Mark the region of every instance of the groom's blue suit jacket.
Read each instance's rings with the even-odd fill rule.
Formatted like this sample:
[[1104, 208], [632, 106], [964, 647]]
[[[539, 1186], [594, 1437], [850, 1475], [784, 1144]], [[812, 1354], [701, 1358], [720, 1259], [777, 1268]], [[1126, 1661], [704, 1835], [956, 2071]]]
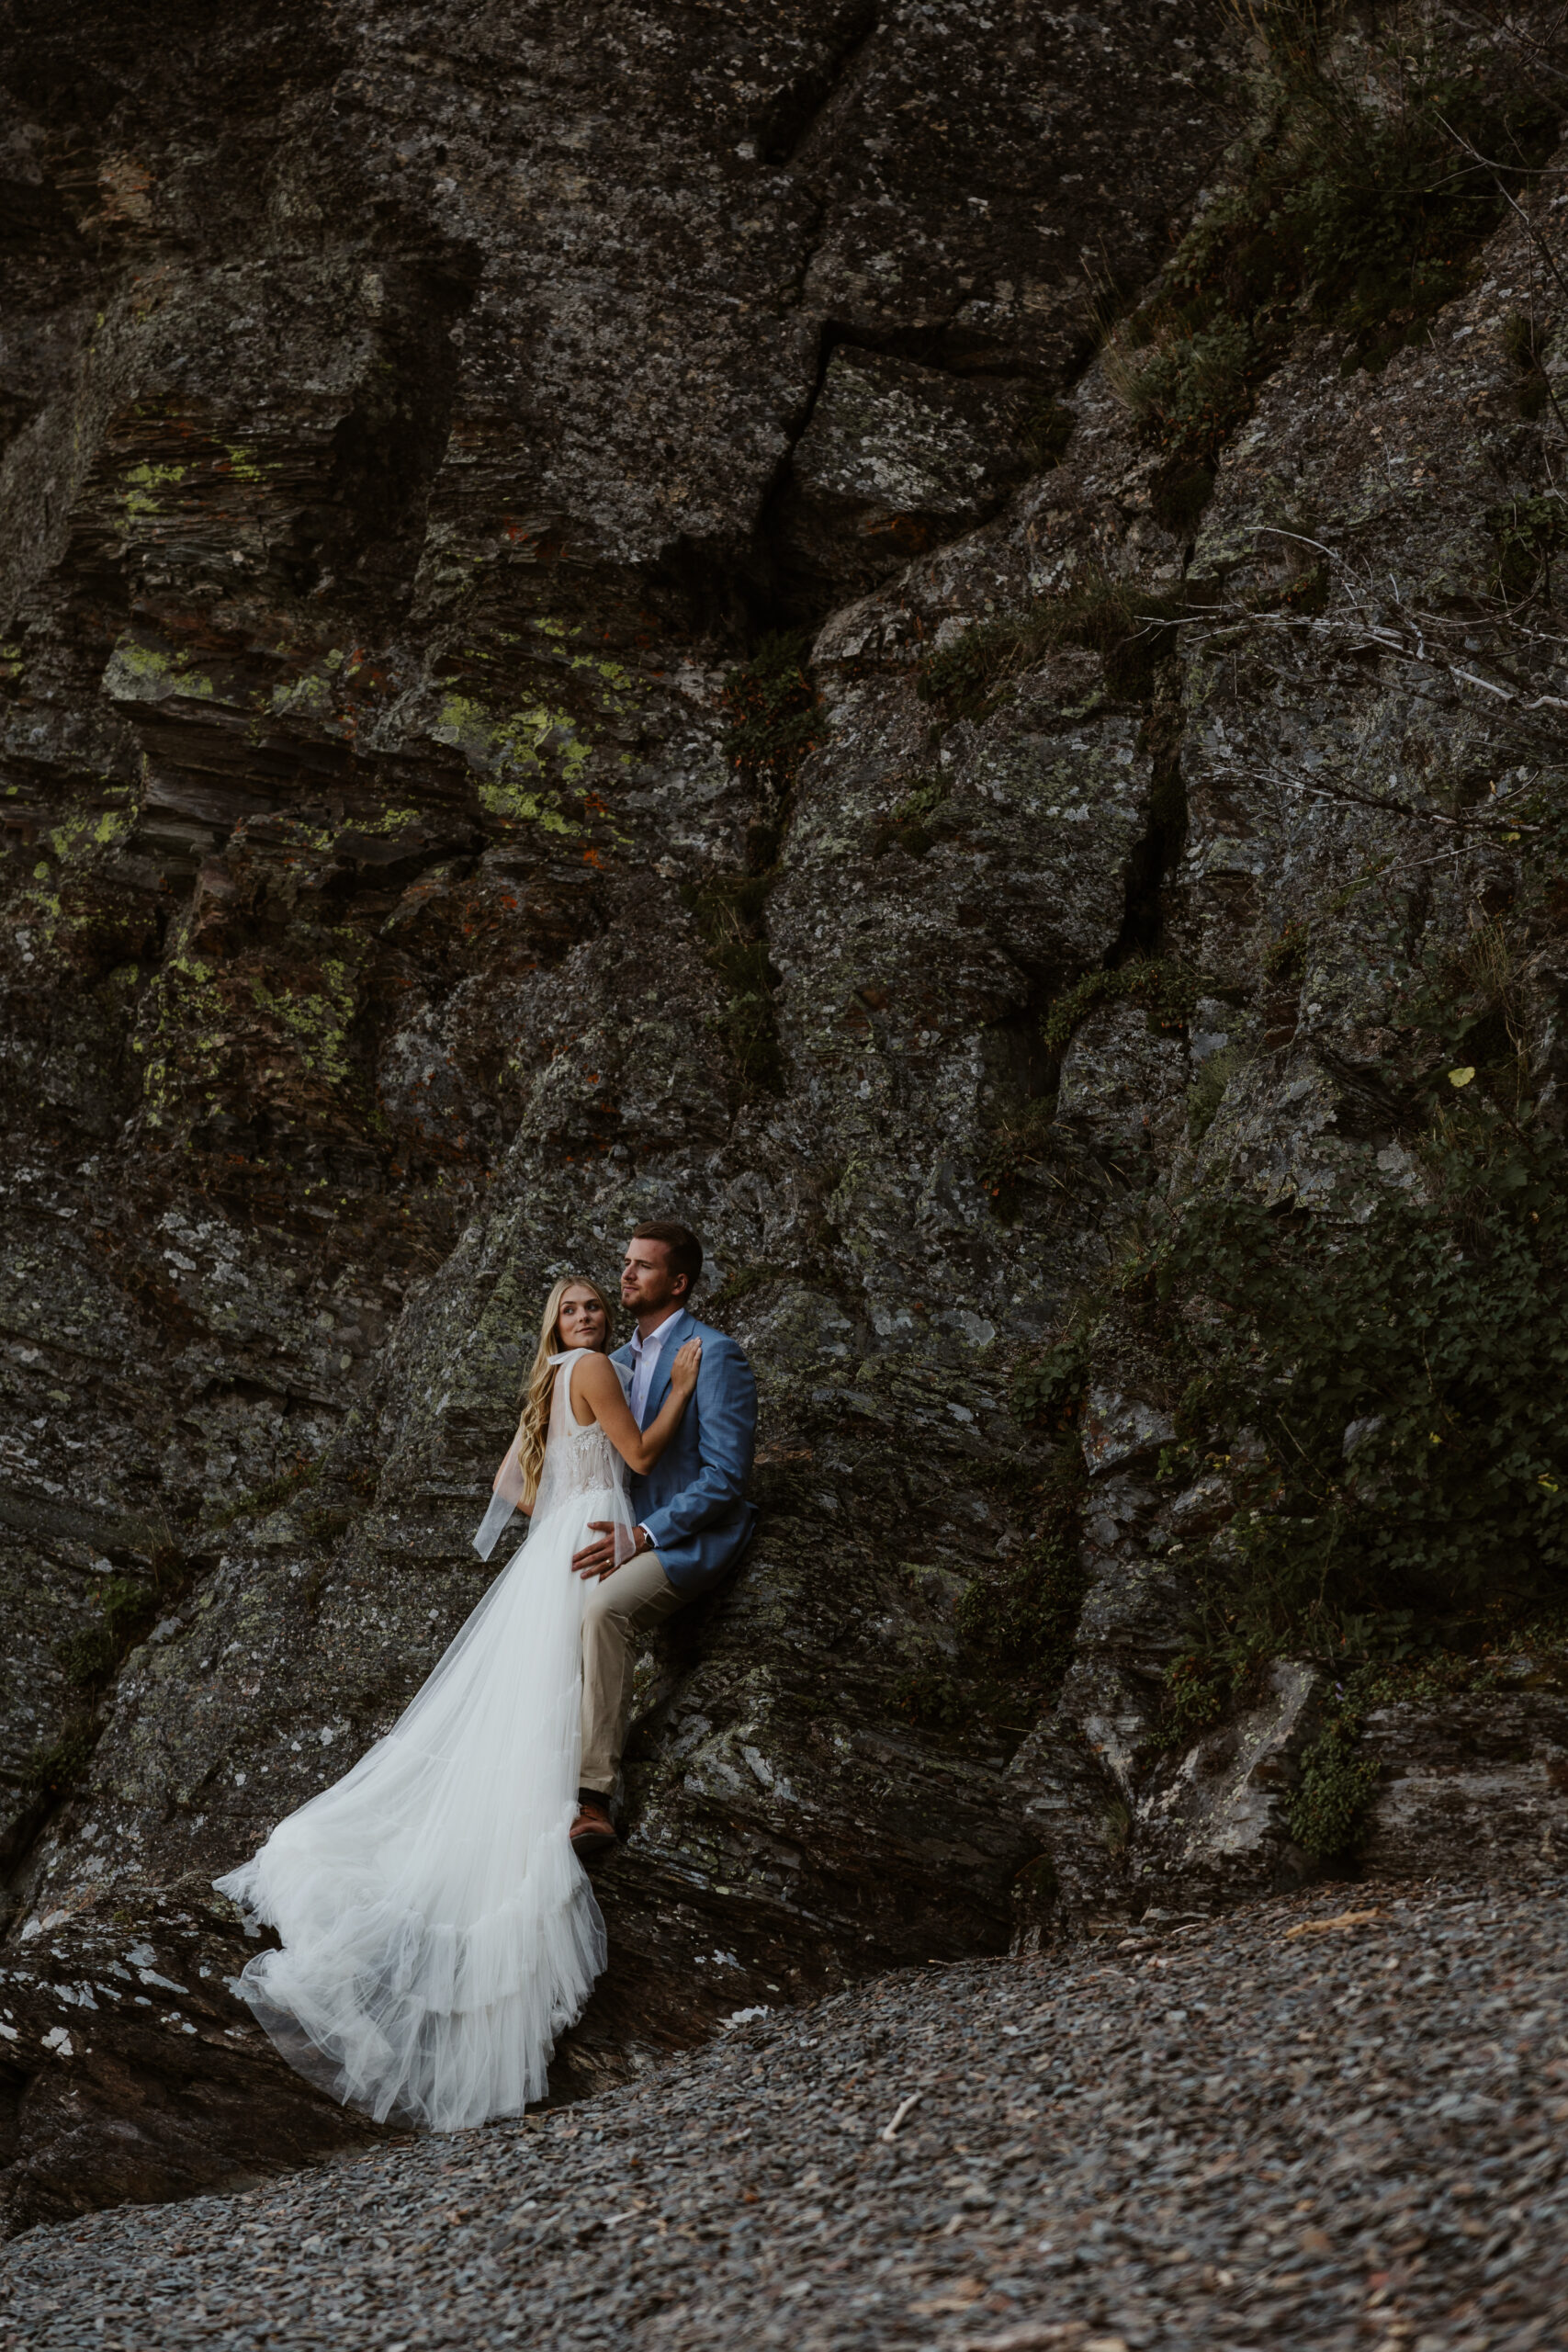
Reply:
[[[682, 1310], [661, 1330], [662, 1342], [642, 1417], [645, 1428], [655, 1419], [669, 1393], [672, 1362], [679, 1346], [694, 1336], [704, 1342], [698, 1384], [673, 1438], [649, 1474], [630, 1476], [630, 1496], [636, 1520], [645, 1526], [670, 1580], [681, 1593], [694, 1596], [714, 1583], [732, 1566], [750, 1540], [759, 1512], [743, 1496], [754, 1453], [757, 1403], [755, 1383], [746, 1356], [735, 1341]], [[628, 1377], [635, 1364], [629, 1344], [611, 1359]]]

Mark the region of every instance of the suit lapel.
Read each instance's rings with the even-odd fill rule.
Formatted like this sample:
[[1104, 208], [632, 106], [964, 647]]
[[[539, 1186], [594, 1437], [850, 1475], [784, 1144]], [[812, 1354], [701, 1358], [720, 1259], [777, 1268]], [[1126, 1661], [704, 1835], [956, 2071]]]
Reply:
[[644, 1430], [655, 1419], [669, 1393], [673, 1358], [687, 1334], [692, 1318], [686, 1310], [682, 1310], [660, 1329], [661, 1344], [646, 1400], [640, 1425]]

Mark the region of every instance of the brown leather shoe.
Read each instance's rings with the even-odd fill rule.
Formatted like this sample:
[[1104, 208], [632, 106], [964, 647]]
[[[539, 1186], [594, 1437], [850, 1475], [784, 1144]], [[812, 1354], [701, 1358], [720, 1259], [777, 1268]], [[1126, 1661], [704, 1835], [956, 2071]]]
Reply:
[[574, 1851], [586, 1864], [602, 1858], [615, 1849], [617, 1838], [606, 1803], [584, 1800], [570, 1831], [570, 1841]]

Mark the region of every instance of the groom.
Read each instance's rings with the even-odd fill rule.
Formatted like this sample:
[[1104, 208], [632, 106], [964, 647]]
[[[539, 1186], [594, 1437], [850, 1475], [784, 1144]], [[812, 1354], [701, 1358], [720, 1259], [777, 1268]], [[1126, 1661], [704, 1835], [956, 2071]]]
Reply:
[[591, 1585], [585, 1606], [579, 1812], [570, 1833], [574, 1849], [586, 1862], [612, 1849], [616, 1839], [608, 1807], [618, 1772], [631, 1701], [634, 1638], [715, 1585], [739, 1558], [751, 1537], [758, 1513], [742, 1496], [754, 1449], [757, 1390], [748, 1361], [736, 1342], [693, 1317], [686, 1304], [704, 1263], [699, 1241], [685, 1226], [670, 1221], [638, 1225], [626, 1247], [621, 1280], [621, 1301], [637, 1317], [635, 1337], [611, 1359], [629, 1380], [629, 1408], [640, 1428], [654, 1420], [668, 1393], [674, 1353], [687, 1339], [704, 1343], [697, 1385], [673, 1439], [649, 1474], [630, 1476], [631, 1505], [639, 1512], [635, 1554], [616, 1566], [615, 1530], [592, 1521], [599, 1539], [574, 1555], [572, 1568]]

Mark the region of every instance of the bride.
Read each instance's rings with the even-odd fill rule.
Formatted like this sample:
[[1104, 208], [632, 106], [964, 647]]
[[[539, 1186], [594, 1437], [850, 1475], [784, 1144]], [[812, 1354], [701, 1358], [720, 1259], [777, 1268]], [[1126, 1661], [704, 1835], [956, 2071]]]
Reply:
[[626, 1470], [651, 1468], [675, 1432], [697, 1378], [702, 1343], [689, 1340], [675, 1356], [669, 1398], [647, 1430], [638, 1430], [608, 1355], [610, 1309], [594, 1283], [564, 1278], [549, 1293], [519, 1428], [474, 1544], [487, 1558], [517, 1502], [531, 1516], [527, 1535], [394, 1727], [342, 1779], [279, 1824], [254, 1859], [215, 1883], [254, 1921], [275, 1927], [282, 1942], [250, 1960], [236, 1987], [286, 2058], [335, 2098], [371, 2113], [451, 2132], [542, 2098], [557, 2035], [579, 2017], [606, 1957], [604, 1922], [567, 1834], [576, 1807], [583, 1580], [570, 1566], [592, 1521], [621, 1532], [616, 1550], [636, 1550]]

